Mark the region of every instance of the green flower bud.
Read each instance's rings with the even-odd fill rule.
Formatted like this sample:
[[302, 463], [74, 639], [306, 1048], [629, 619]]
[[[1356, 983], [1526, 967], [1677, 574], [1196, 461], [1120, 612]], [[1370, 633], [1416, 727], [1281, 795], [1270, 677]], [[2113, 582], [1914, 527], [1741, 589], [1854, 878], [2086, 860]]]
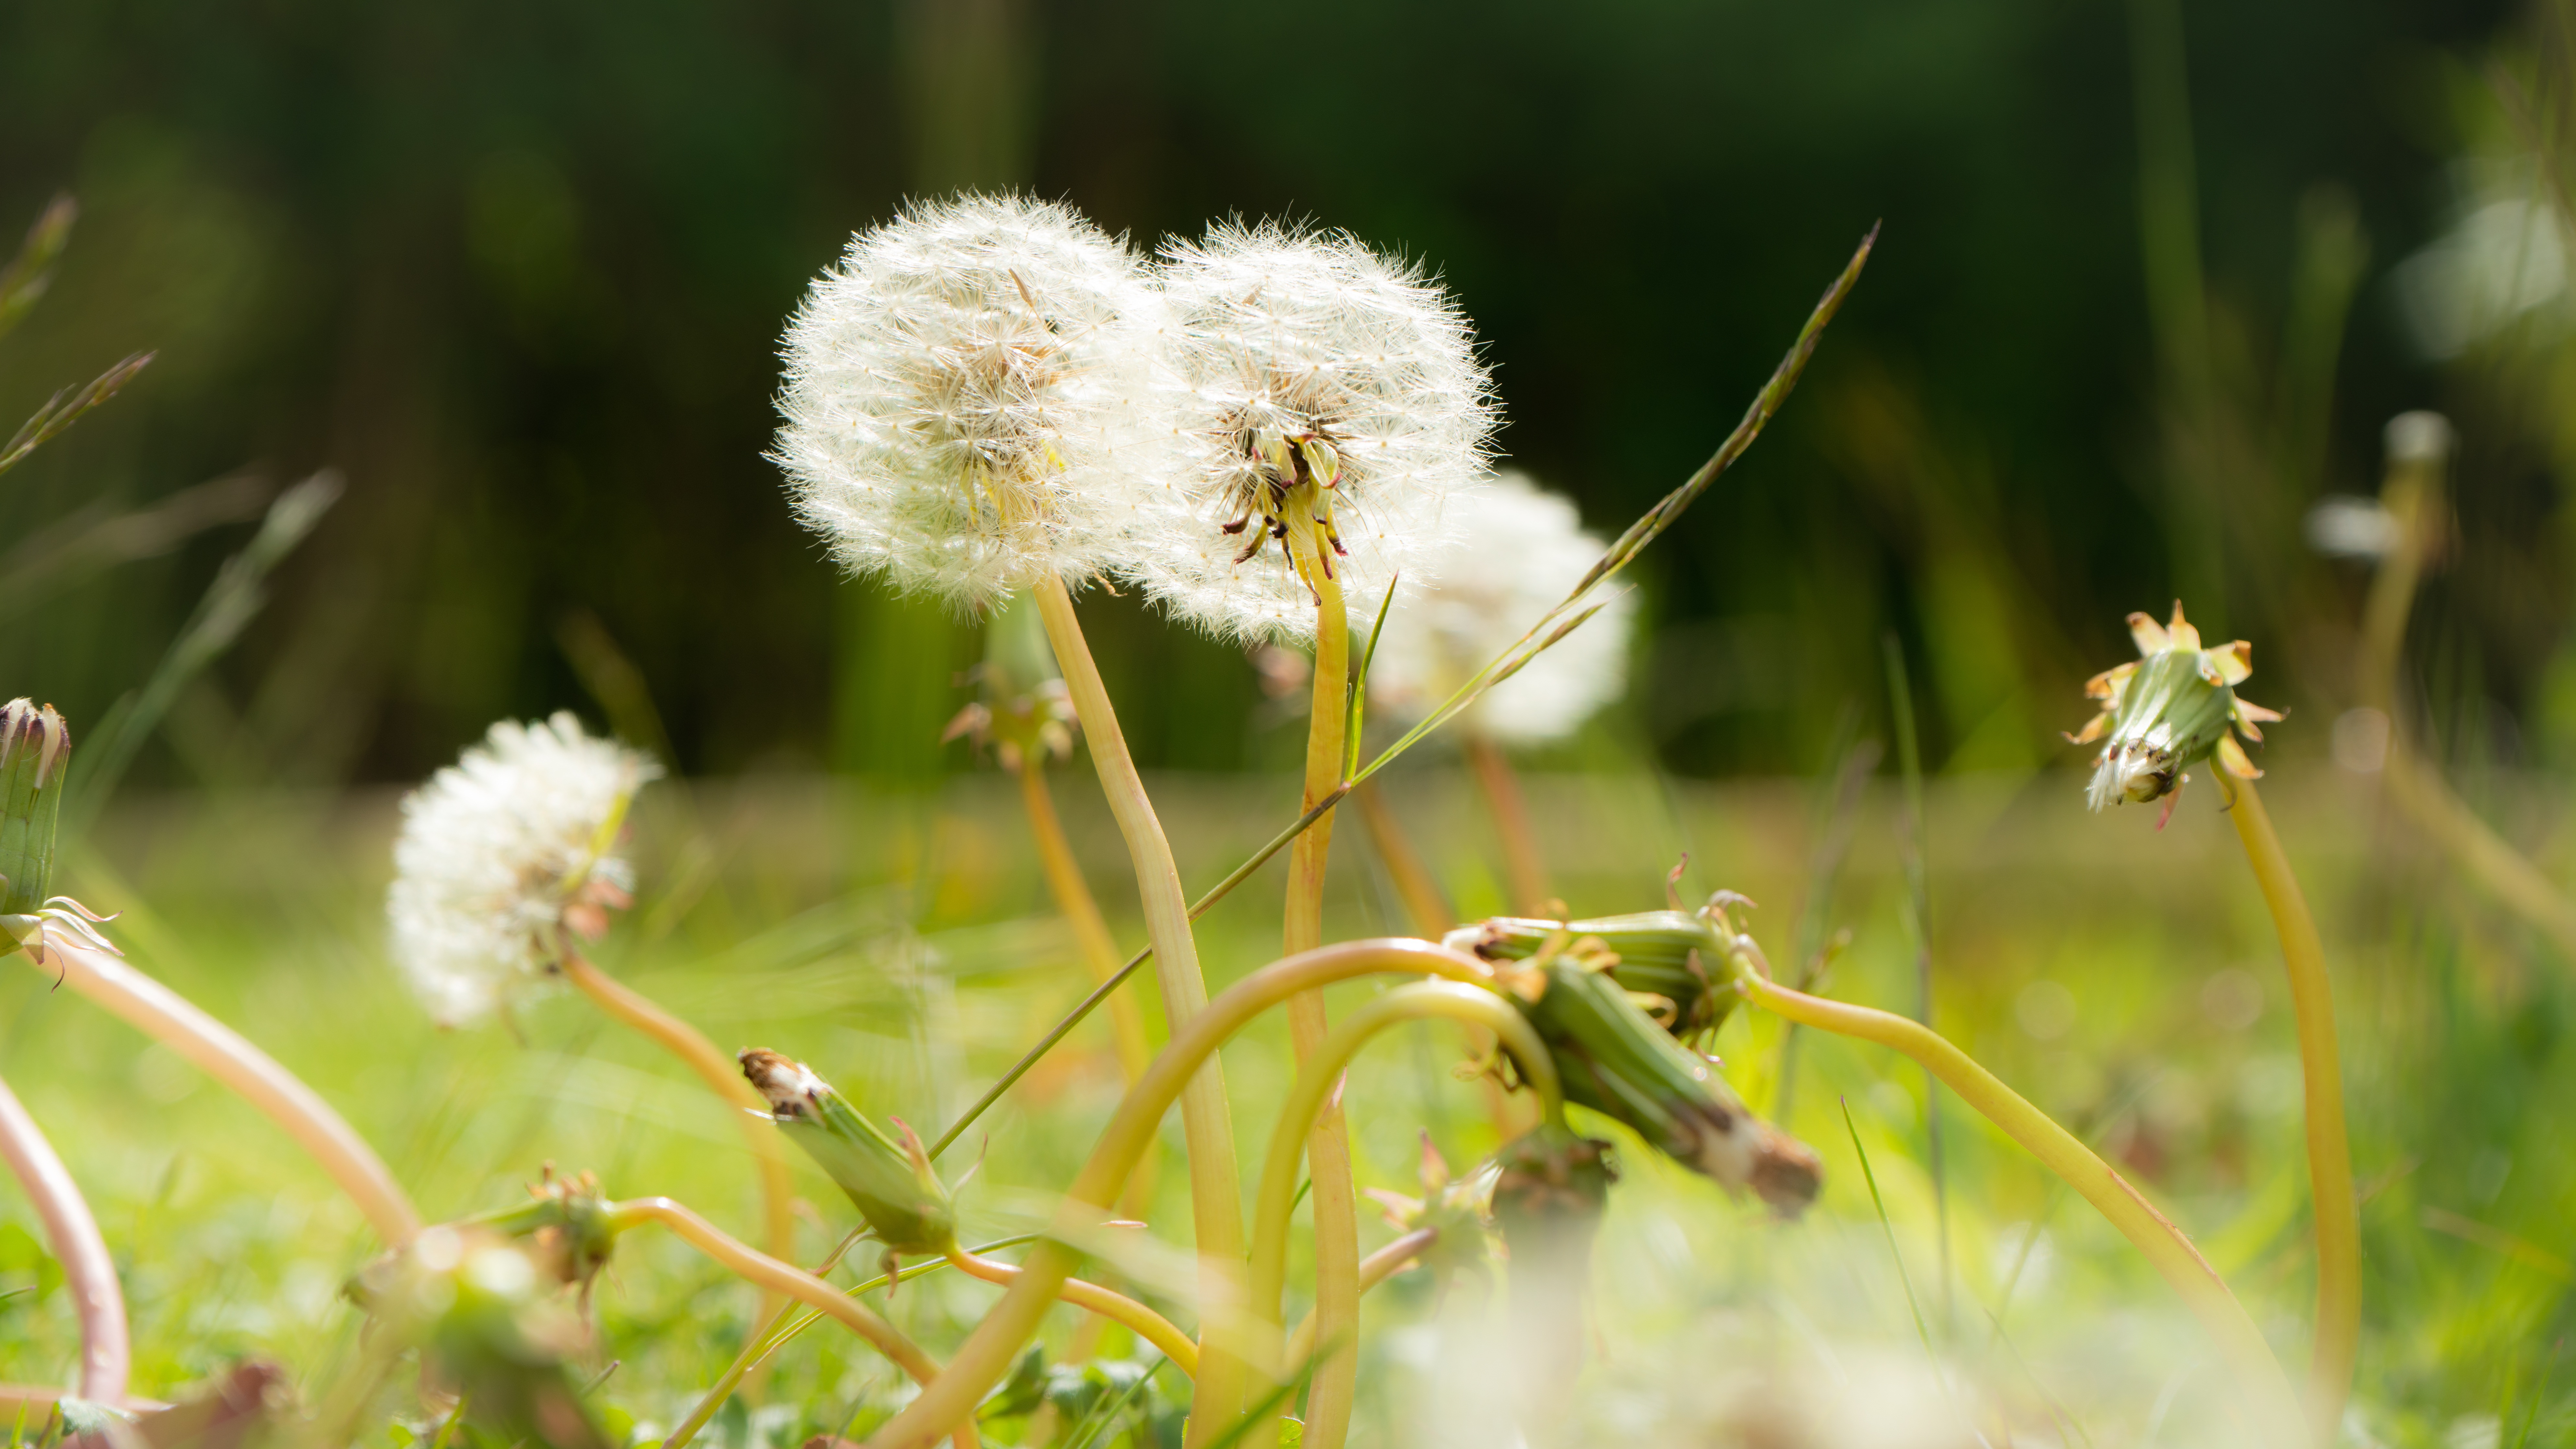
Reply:
[[2087, 695], [2103, 704], [2102, 712], [2068, 741], [2079, 744], [2104, 741], [2088, 791], [2088, 804], [2097, 811], [2122, 803], [2145, 803], [2179, 793], [2191, 765], [2213, 757], [2231, 773], [2247, 779], [2261, 775], [2230, 731], [2260, 742], [2258, 723], [2279, 720], [2280, 714], [2237, 697], [2233, 689], [2251, 675], [2251, 645], [2243, 640], [2206, 650], [2178, 600], [2169, 625], [2160, 625], [2143, 613], [2132, 613], [2127, 621], [2142, 658], [2096, 675], [2087, 685]]
[[901, 1137], [889, 1136], [804, 1065], [768, 1049], [750, 1049], [739, 1055], [745, 1076], [769, 1103], [774, 1117], [851, 1198], [890, 1255], [944, 1256], [955, 1244], [955, 1210], [918, 1137], [899, 1119], [892, 1119]]
[[50, 705], [39, 707], [23, 696], [0, 707], [0, 878], [0, 915], [27, 916], [40, 911], [50, 896], [58, 817], [71, 746], [66, 722]]
[[1617, 960], [1607, 968], [1619, 987], [1642, 999], [1639, 1004], [1675, 1036], [1685, 1039], [1718, 1026], [1737, 998], [1716, 988], [1723, 982], [1726, 941], [1707, 916], [1672, 909], [1564, 922], [1502, 916], [1450, 933], [1443, 943], [1489, 961], [1528, 960], [1562, 932], [1574, 940], [1598, 940]]
[[1778, 1212], [1792, 1216], [1813, 1199], [1820, 1185], [1820, 1163], [1811, 1150], [1753, 1116], [1716, 1074], [1708, 1060], [1686, 1049], [1647, 1015], [1617, 980], [1598, 941], [1587, 939], [1545, 950], [1501, 979], [1556, 1057], [1567, 1100], [1626, 1124], [1658, 1150], [1733, 1190], [1751, 1189]]

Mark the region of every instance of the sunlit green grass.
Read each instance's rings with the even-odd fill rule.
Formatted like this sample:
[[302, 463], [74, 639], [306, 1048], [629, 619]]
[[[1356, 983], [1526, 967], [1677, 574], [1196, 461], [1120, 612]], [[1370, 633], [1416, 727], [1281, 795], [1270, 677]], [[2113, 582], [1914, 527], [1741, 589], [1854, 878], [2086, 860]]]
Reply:
[[[1947, 1271], [1924, 1142], [1922, 1074], [1884, 1052], [1806, 1033], [1791, 1127], [1827, 1161], [1824, 1199], [1791, 1227], [1628, 1143], [1602, 1242], [1579, 1442], [1917, 1444], [2045, 1443], [2230, 1443], [2223, 1376], [2180, 1305], [2107, 1225], [2012, 1146], [1946, 1103]], [[1934, 782], [1930, 830], [1939, 1027], [2135, 1176], [2229, 1278], [2294, 1372], [2303, 1361], [2311, 1275], [2292, 1032], [2268, 920], [2211, 792], [2195, 788], [2162, 834], [2148, 809], [2086, 817], [2071, 775]], [[2576, 1366], [2553, 1360], [2576, 1256], [2576, 1177], [2559, 1112], [2576, 1098], [2564, 1037], [2569, 963], [2554, 960], [2387, 828], [2364, 778], [2292, 771], [2275, 777], [2274, 808], [2326, 932], [2342, 1010], [2369, 1282], [2354, 1444], [2549, 1445], [2576, 1431]], [[735, 1123], [683, 1069], [568, 995], [473, 1033], [431, 1029], [387, 964], [380, 915], [393, 803], [382, 796], [139, 801], [103, 823], [65, 884], [102, 911], [133, 958], [274, 1053], [349, 1115], [435, 1219], [515, 1201], [545, 1165], [597, 1172], [612, 1197], [665, 1192], [752, 1237], [757, 1188]], [[1046, 899], [1004, 782], [968, 776], [927, 800], [802, 779], [648, 791], [636, 825], [643, 897], [599, 952], [602, 963], [732, 1047], [764, 1044], [810, 1060], [860, 1102], [933, 1133], [1088, 986]], [[348, 1365], [361, 1320], [337, 1289], [377, 1247], [357, 1215], [270, 1123], [19, 959], [0, 983], [0, 1067], [55, 1139], [98, 1210], [133, 1305], [140, 1394], [168, 1395], [242, 1355], [277, 1358], [313, 1399]], [[1819, 825], [1806, 784], [1673, 785], [1627, 776], [1537, 776], [1529, 782], [1560, 891], [1578, 912], [1660, 905], [1662, 871], [1688, 849], [1687, 891], [1732, 886], [1762, 902], [1753, 929], [1785, 972]], [[755, 1296], [649, 1228], [628, 1238], [598, 1291], [600, 1403], [619, 1432], [657, 1438], [742, 1344]], [[1026, 1229], [1070, 1177], [1118, 1094], [1105, 1029], [1087, 1027], [950, 1152], [970, 1243]], [[1374, 1444], [1479, 1443], [1474, 1287], [1438, 1302], [1415, 1274], [1373, 1294], [1360, 1434]], [[1461, 1164], [1495, 1145], [1451, 1032], [1424, 1028], [1388, 1039], [1363, 1058], [1349, 1095], [1364, 1184], [1411, 1190], [1420, 1128]], [[701, 1442], [778, 1444], [878, 1421], [902, 1396], [891, 1368], [827, 1325], [783, 1351], [766, 1386]], [[1913, 1000], [1889, 797], [1865, 800], [1829, 921], [1853, 934], [1824, 989], [1896, 1010]], [[1192, 888], [1211, 883], [1291, 812], [1288, 779], [1155, 781]], [[1475, 801], [1435, 763], [1399, 778], [1392, 796], [1467, 917], [1501, 906]], [[0, 1305], [0, 1374], [67, 1383], [77, 1344], [60, 1292]], [[1204, 958], [1218, 985], [1277, 954], [1276, 867], [1203, 922]], [[1271, 1022], [1226, 1054], [1240, 1141], [1261, 1143], [1287, 1081], [1283, 1030]], [[1058, 779], [1072, 830], [1124, 940], [1139, 941], [1115, 834], [1082, 772]], [[952, 1346], [996, 1290], [937, 1273], [901, 1289], [887, 1311], [937, 1354]], [[1391, 932], [1394, 900], [1354, 827], [1338, 841], [1332, 934]], [[1728, 1077], [1760, 1108], [1779, 1099], [1777, 1025], [1737, 1019], [1719, 1039]], [[1836, 1103], [1857, 1121], [1934, 1342], [1920, 1340]], [[803, 1172], [803, 1253], [818, 1260], [854, 1219], [820, 1175]], [[1187, 1235], [1174, 1123], [1153, 1229], [1171, 1243]], [[0, 1244], [0, 1289], [35, 1281], [16, 1235]], [[33, 1217], [12, 1193], [0, 1213], [31, 1234]]]

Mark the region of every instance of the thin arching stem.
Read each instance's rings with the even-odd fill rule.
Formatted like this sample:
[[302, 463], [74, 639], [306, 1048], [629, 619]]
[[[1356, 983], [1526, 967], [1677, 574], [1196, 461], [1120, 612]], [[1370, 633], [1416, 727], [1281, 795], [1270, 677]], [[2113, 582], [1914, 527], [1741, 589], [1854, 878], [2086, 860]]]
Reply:
[[[1141, 1302], [1079, 1279], [1066, 1279], [1060, 1294], [1064, 1301], [1128, 1328], [1175, 1363], [1185, 1374], [1196, 1377], [1199, 1356], [1198, 1347], [1175, 1326]], [[1018, 1278], [1021, 1268], [957, 1248], [948, 1255], [948, 1261], [962, 1271], [986, 1282], [1007, 1286]]]
[[2304, 1118], [2318, 1273], [2315, 1337], [2308, 1390], [2310, 1421], [2320, 1444], [2330, 1444], [2340, 1425], [2355, 1371], [2362, 1291], [2357, 1198], [2352, 1173], [2331, 985], [2317, 928], [2253, 781], [2214, 771], [2231, 798], [2229, 813], [2276, 925], [2283, 952], [2300, 1049], [2305, 1101]]
[[2129, 1183], [2068, 1132], [1944, 1038], [1911, 1019], [1873, 1009], [1809, 996], [1750, 973], [1738, 977], [1738, 986], [1753, 1003], [1787, 1019], [1830, 1032], [1889, 1046], [1926, 1066], [1961, 1099], [2018, 1142], [2111, 1221], [2182, 1298], [2217, 1346], [2264, 1444], [2290, 1444], [2306, 1438], [2300, 1403], [2269, 1345], [2237, 1299], [2182, 1231], [2153, 1207]]
[[[686, 1206], [666, 1197], [648, 1197], [612, 1203], [605, 1209], [611, 1232], [622, 1232], [647, 1221], [660, 1224], [723, 1267], [762, 1288], [798, 1300], [836, 1319], [877, 1349], [927, 1390], [941, 1378], [941, 1367], [893, 1325], [815, 1275], [771, 1257], [729, 1236]], [[977, 1449], [978, 1439], [971, 1412], [942, 1427], [956, 1449]]]
[[126, 1401], [131, 1358], [126, 1310], [114, 1262], [82, 1193], [44, 1134], [7, 1084], [0, 1081], [0, 1154], [31, 1200], [72, 1296], [81, 1339], [80, 1397], [120, 1408]]
[[237, 1033], [168, 988], [116, 956], [57, 940], [48, 944], [46, 962], [29, 964], [47, 972], [59, 971], [61, 981], [199, 1067], [276, 1122], [335, 1180], [388, 1245], [405, 1244], [422, 1226], [418, 1212], [382, 1161], [348, 1123], [309, 1087]]
[[[1490, 989], [1436, 980], [1400, 988], [1367, 1002], [1340, 1021], [1308, 1056], [1276, 1122], [1256, 1194], [1253, 1250], [1249, 1274], [1250, 1311], [1261, 1339], [1259, 1365], [1275, 1378], [1285, 1371], [1280, 1332], [1287, 1235], [1295, 1199], [1299, 1162], [1312, 1125], [1356, 1052], [1377, 1034], [1407, 1021], [1436, 1017], [1464, 1021], [1495, 1032], [1552, 1119], [1563, 1112], [1555, 1062], [1532, 1026], [1516, 1007]], [[1331, 1329], [1319, 1306], [1314, 1323], [1318, 1343]]]
[[[769, 1255], [784, 1262], [794, 1254], [793, 1186], [780, 1135], [745, 1113], [768, 1114], [768, 1104], [743, 1076], [736, 1062], [721, 1052], [702, 1032], [576, 954], [568, 954], [563, 964], [564, 976], [610, 1017], [646, 1036], [688, 1066], [722, 1099], [743, 1110], [735, 1114], [759, 1168], [764, 1199], [764, 1230]], [[774, 1293], [763, 1296], [763, 1318], [775, 1313], [780, 1302]]]
[[[1153, 1145], [1160, 1120], [1215, 1051], [1258, 1015], [1301, 991], [1375, 974], [1435, 975], [1480, 986], [1492, 980], [1490, 967], [1471, 956], [1418, 940], [1380, 939], [1340, 943], [1279, 961], [1247, 975], [1209, 1002], [1159, 1053], [1143, 1078], [1128, 1092], [1058, 1209], [1049, 1237], [1032, 1248], [1019, 1277], [951, 1359], [946, 1372], [870, 1440], [871, 1449], [921, 1449], [972, 1414], [984, 1395], [1008, 1370], [1071, 1274], [1080, 1254], [1071, 1246], [1097, 1232], [1136, 1162]], [[1202, 1305], [1203, 1319], [1237, 1311], [1232, 1299]], [[1201, 1384], [1206, 1382], [1208, 1361], [1203, 1340]]]

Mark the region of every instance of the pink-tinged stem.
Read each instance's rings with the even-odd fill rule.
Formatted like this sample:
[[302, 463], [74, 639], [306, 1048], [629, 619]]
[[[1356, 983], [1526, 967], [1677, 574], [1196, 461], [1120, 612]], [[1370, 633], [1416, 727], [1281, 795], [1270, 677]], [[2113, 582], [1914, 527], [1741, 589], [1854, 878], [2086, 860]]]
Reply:
[[405, 1244], [422, 1226], [419, 1214], [383, 1162], [347, 1122], [303, 1082], [241, 1036], [175, 992], [116, 956], [56, 940], [47, 943], [47, 961], [35, 969], [62, 972], [62, 981], [200, 1068], [274, 1120], [335, 1180], [389, 1245]]
[[0, 1154], [31, 1198], [74, 1297], [82, 1343], [80, 1397], [120, 1408], [125, 1403], [131, 1359], [125, 1306], [115, 1267], [85, 1199], [46, 1137], [5, 1082], [0, 1082]]

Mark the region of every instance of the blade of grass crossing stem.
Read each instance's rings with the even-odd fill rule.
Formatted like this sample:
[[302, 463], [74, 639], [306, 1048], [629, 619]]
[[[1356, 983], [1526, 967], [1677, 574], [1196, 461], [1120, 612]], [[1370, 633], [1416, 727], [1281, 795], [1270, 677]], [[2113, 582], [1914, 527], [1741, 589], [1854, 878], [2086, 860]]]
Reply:
[[2531, 1404], [2525, 1415], [2523, 1424], [2515, 1439], [2513, 1449], [2525, 1449], [2545, 1398], [2546, 1389], [2565, 1341], [2563, 1335], [2553, 1342], [2539, 1378], [2533, 1386]]
[[[1923, 778], [1916, 717], [1902, 648], [1894, 633], [1883, 636], [1891, 710], [1903, 783], [1906, 816], [1903, 861], [1907, 890], [1905, 923], [1915, 949], [1917, 1020], [1929, 1029], [1933, 1014], [1933, 965], [1928, 878], [1928, 819], [1924, 805]], [[1939, 1086], [1928, 1067], [1923, 1068], [1927, 1165], [1935, 1203], [1937, 1258], [1945, 1334], [1955, 1329], [1955, 1307]]]
[[1851, 1142], [1855, 1149], [1874, 1208], [1881, 1224], [1920, 1339], [1938, 1375], [1940, 1371], [1939, 1359], [1898, 1245], [1866, 1150], [1857, 1134], [1856, 1124], [1849, 1109], [1847, 1099], [1837, 1097]]
[[1067, 1449], [1089, 1449], [1146, 1388], [1155, 1372], [1159, 1371], [1162, 1363], [1157, 1363], [1138, 1375], [1116, 1399], [1097, 1404], [1076, 1429], [1076, 1436], [1067, 1440]]
[[1400, 581], [1400, 573], [1392, 577], [1368, 637], [1349, 682], [1345, 732], [1346, 748], [1343, 772], [1346, 779], [1357, 769], [1365, 712], [1364, 705], [1367, 676], [1385, 623], [1390, 614], [1395, 593]]
[[157, 727], [182, 687], [229, 647], [266, 603], [265, 580], [278, 563], [306, 538], [339, 497], [343, 486], [338, 474], [324, 470], [287, 489], [270, 506], [258, 532], [241, 551], [225, 561], [211, 585], [140, 691], [121, 702], [101, 725], [100, 738], [85, 759], [94, 763], [78, 777], [74, 808], [62, 831], [67, 840], [76, 839], [114, 790], [139, 747]]
[[[1362, 767], [1351, 771], [1343, 787], [1323, 797], [1188, 909], [1193, 921], [1332, 809], [1354, 787], [1369, 778], [1605, 605], [1582, 606], [1585, 596], [1600, 582], [1615, 576], [1710, 487], [1747, 450], [1794, 389], [1823, 334], [1858, 281], [1874, 249], [1879, 230], [1875, 224], [1811, 312], [1793, 344], [1722, 445], [1703, 465], [1626, 530], [1567, 597], [1427, 716]], [[1081, 1002], [952, 1125], [929, 1150], [935, 1158], [1150, 957], [1150, 948], [1141, 952]]]

